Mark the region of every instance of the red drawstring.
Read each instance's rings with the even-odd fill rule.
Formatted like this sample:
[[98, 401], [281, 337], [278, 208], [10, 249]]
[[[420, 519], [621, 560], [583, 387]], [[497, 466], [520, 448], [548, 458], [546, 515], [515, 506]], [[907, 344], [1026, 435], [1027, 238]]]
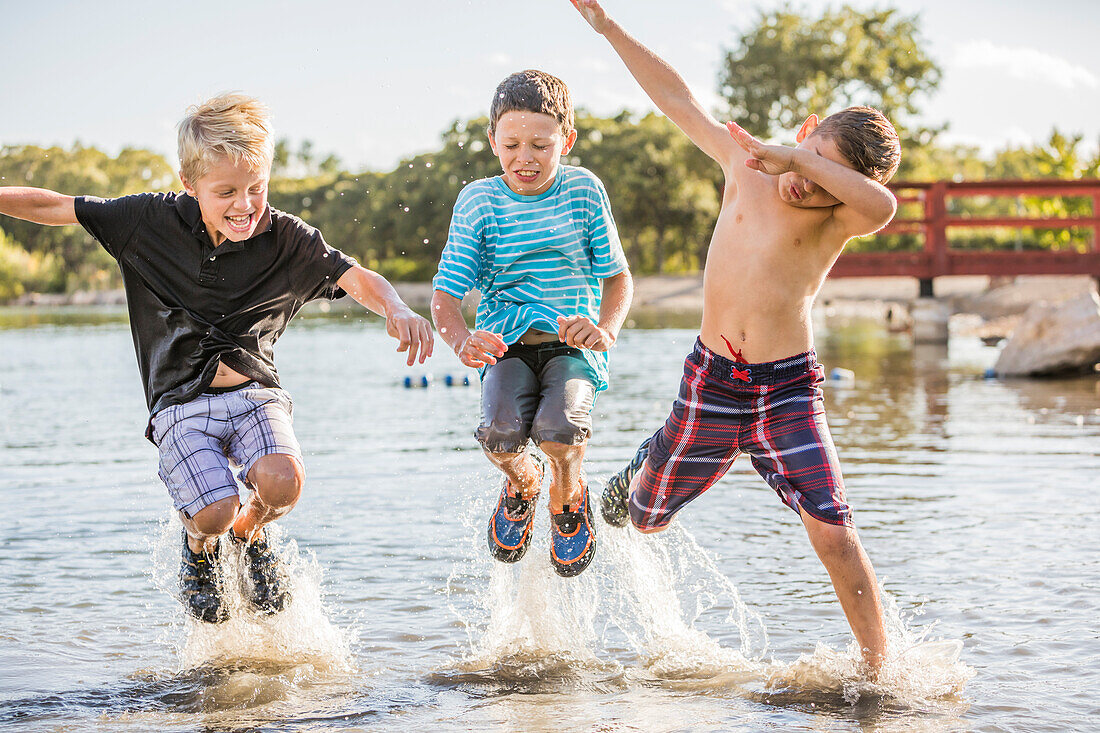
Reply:
[[[732, 345], [725, 336], [720, 334], [720, 336], [733, 356], [734, 362], [739, 364], [746, 363], [740, 350], [735, 350]], [[747, 382], [751, 382], [751, 375], [749, 370], [740, 370], [735, 367], [731, 368], [731, 378], [738, 379]]]

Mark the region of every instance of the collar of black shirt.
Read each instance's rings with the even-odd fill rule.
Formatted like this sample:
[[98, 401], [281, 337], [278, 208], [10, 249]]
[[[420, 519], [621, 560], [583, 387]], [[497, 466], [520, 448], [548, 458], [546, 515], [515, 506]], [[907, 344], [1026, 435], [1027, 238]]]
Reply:
[[[192, 233], [203, 240], [204, 244], [213, 246], [201, 216], [201, 210], [196, 199], [185, 192], [176, 196], [175, 206], [177, 211], [186, 224], [191, 227]], [[269, 231], [272, 226], [272, 207], [268, 202], [251, 239]], [[226, 247], [226, 251], [241, 249], [248, 240], [237, 243], [226, 241], [221, 246]]]

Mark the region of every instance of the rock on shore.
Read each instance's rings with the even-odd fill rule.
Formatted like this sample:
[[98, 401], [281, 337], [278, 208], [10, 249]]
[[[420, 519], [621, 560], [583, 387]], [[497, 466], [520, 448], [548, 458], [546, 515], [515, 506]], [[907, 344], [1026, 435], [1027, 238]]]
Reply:
[[1100, 295], [1093, 292], [1081, 294], [1070, 300], [1060, 303], [1039, 302], [1031, 305], [1023, 316], [998, 358], [993, 370], [1000, 376], [1055, 376], [1069, 374], [1092, 373], [1100, 360]]

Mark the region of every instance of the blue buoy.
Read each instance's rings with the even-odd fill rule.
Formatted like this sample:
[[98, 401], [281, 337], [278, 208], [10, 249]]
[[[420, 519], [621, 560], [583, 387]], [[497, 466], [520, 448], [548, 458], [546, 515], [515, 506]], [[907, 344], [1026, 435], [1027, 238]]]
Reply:
[[828, 377], [829, 381], [844, 384], [853, 384], [855, 381], [855, 375], [854, 371], [837, 367], [831, 370]]

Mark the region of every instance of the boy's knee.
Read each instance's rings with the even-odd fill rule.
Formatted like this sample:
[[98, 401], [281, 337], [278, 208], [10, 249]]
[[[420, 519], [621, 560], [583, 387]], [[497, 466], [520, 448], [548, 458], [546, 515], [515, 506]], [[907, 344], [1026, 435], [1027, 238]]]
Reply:
[[304, 483], [304, 471], [299, 461], [292, 456], [284, 454], [271, 454], [262, 457], [254, 464], [248, 475], [249, 482], [257, 492], [263, 504], [274, 509], [284, 508], [295, 504], [300, 496]]
[[591, 420], [587, 414], [579, 414], [571, 415], [564, 412], [556, 412], [552, 414], [541, 414], [536, 417], [531, 430], [532, 439], [541, 447], [550, 444], [560, 444], [572, 448], [583, 446], [589, 438], [591, 431]]
[[503, 453], [521, 453], [526, 446], [528, 439], [527, 431], [524, 424], [518, 420], [501, 419], [492, 421], [479, 427], [475, 436], [488, 452], [496, 454]]
[[854, 552], [858, 552], [859, 545], [858, 538], [854, 529], [845, 525], [830, 524], [806, 515], [803, 520], [815, 551], [821, 559], [836, 558], [843, 558], [850, 555]]
[[574, 459], [584, 458], [583, 457], [586, 446], [583, 442], [577, 444], [552, 441], [542, 441], [537, 444], [540, 449], [551, 461], [568, 461]]
[[196, 512], [194, 516], [190, 517], [190, 528], [208, 537], [221, 535], [231, 527], [237, 515], [239, 504], [237, 498], [226, 498], [213, 503]]

